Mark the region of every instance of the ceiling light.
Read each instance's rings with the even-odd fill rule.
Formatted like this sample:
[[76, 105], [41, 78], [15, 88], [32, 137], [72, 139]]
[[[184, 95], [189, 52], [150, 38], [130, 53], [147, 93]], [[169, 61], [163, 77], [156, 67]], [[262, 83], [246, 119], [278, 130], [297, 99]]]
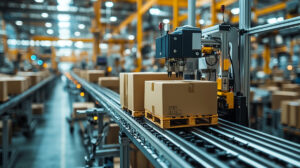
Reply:
[[48, 22], [46, 22], [45, 25], [47, 28], [52, 27], [52, 23]]
[[70, 27], [70, 22], [60, 22], [59, 21], [58, 26], [62, 28], [66, 28]]
[[110, 19], [111, 22], [116, 22], [117, 21], [117, 17], [113, 16], [111, 16]]
[[106, 1], [105, 4], [106, 7], [109, 8], [113, 7], [114, 3], [113, 5], [113, 2], [109, 1]]
[[39, 3], [43, 3], [45, 1], [43, 0], [35, 0], [35, 2]]
[[100, 43], [100, 45], [99, 45], [101, 49], [107, 49], [108, 47], [109, 46], [105, 43]]
[[52, 35], [54, 32], [52, 29], [47, 29], [47, 34]]
[[85, 25], [83, 24], [79, 24], [78, 27], [80, 29], [84, 29], [85, 27]]
[[203, 25], [205, 23], [204, 19], [200, 19], [199, 22], [199, 24]]
[[160, 9], [156, 8], [150, 8], [150, 10], [149, 11], [151, 15], [160, 15], [161, 12]]
[[40, 15], [44, 18], [47, 18], [49, 16], [48, 13], [43, 13]]
[[233, 8], [232, 10], [231, 8], [231, 13], [234, 15], [236, 15], [240, 13], [240, 9], [238, 8]]
[[80, 32], [78, 31], [77, 31], [73, 34], [76, 36], [80, 36]]
[[82, 41], [79, 41], [75, 42], [74, 46], [75, 44], [75, 47], [79, 48], [83, 48], [84, 43]]
[[129, 35], [128, 38], [130, 40], [134, 40], [135, 36], [133, 35]]
[[22, 26], [23, 24], [23, 22], [19, 20], [14, 23], [18, 26]]
[[166, 24], [167, 24], [171, 21], [168, 19], [163, 19], [163, 23]]
[[267, 22], [270, 24], [276, 23], [277, 21], [277, 19], [275, 18], [271, 18], [267, 19]]
[[70, 19], [70, 15], [64, 14], [58, 14], [57, 17], [59, 21], [69, 21]]
[[126, 55], [128, 55], [132, 52], [131, 51], [130, 49], [126, 49], [125, 52]]

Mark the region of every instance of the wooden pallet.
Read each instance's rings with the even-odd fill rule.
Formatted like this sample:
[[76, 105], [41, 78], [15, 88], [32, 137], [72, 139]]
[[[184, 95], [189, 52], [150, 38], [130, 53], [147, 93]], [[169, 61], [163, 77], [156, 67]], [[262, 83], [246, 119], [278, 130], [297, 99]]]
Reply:
[[151, 112], [147, 111], [145, 113], [145, 118], [146, 118], [153, 123], [164, 129], [176, 128], [191, 127], [199, 126], [216, 125], [218, 124], [218, 115], [212, 115], [192, 116], [183, 116], [179, 117], [163, 118], [152, 114]]
[[143, 111], [133, 111], [127, 108], [123, 107], [121, 108], [132, 116], [135, 117], [144, 117], [145, 112]]

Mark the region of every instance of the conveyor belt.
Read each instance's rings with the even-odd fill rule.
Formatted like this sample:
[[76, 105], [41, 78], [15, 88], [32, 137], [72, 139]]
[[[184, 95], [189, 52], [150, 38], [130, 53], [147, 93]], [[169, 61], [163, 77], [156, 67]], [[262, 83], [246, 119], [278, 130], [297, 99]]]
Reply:
[[155, 167], [300, 167], [300, 145], [292, 142], [288, 141], [245, 127], [220, 119], [218, 126], [164, 130], [160, 128], [143, 118], [134, 118], [126, 112], [121, 109], [118, 94], [110, 90], [88, 82], [71, 73], [74, 79], [78, 81], [86, 92], [96, 101], [97, 101], [107, 110], [109, 115], [118, 123], [121, 129], [131, 140], [145, 155], [152, 163]]
[[37, 84], [33, 86], [27, 90], [20, 94], [11, 98], [6, 102], [0, 105], [0, 116], [4, 114], [8, 110], [12, 108], [18, 104], [23, 100], [27, 98], [27, 97], [31, 95], [50, 82], [54, 80], [55, 76], [53, 75], [51, 76]]

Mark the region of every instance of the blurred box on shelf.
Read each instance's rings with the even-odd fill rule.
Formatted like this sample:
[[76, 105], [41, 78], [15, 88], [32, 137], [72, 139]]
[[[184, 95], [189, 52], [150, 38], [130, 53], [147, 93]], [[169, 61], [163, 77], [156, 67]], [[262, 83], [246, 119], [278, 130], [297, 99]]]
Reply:
[[88, 70], [86, 76], [86, 80], [93, 83], [97, 83], [98, 82], [98, 78], [100, 77], [104, 77], [105, 75], [105, 71], [103, 70]]
[[296, 84], [283, 84], [282, 86], [282, 90], [285, 91], [298, 92], [296, 93], [300, 94], [300, 85]]
[[300, 102], [292, 102], [294, 103], [290, 103], [289, 116], [289, 121], [288, 125], [291, 127], [294, 127], [299, 129], [300, 127]]
[[80, 71], [82, 71], [78, 68], [74, 68], [73, 71], [77, 76], [80, 76]]
[[120, 85], [119, 77], [101, 77], [98, 79], [98, 83], [100, 86], [108, 88], [118, 93], [119, 93], [119, 83]]
[[165, 118], [189, 116], [213, 115], [217, 114], [217, 86], [216, 82], [208, 81], [172, 81], [145, 81], [145, 110], [148, 111], [154, 115]]
[[28, 90], [28, 82], [27, 78], [18, 76], [14, 76], [12, 77], [2, 77], [1, 76], [0, 81], [6, 81], [7, 83], [7, 89], [8, 95], [15, 95], [23, 93], [27, 88]]
[[167, 73], [165, 72], [137, 72], [135, 73], [130, 73], [128, 74], [127, 85], [128, 89], [127, 87], [128, 95], [127, 93], [128, 103], [128, 109], [132, 111], [144, 111], [144, 101], [145, 85], [145, 81], [150, 80], [178, 80], [183, 78], [176, 78], [175, 75], [172, 75], [172, 77], [168, 77]]
[[87, 77], [86, 79], [87, 74], [87, 70], [80, 70], [80, 74], [79, 77], [85, 79], [86, 81]]
[[109, 126], [108, 133], [106, 139], [106, 143], [104, 144], [119, 144], [119, 131], [120, 129], [118, 125], [116, 124], [110, 124]]
[[42, 79], [42, 77], [40, 73], [34, 72], [18, 72], [17, 74], [18, 76], [29, 77], [30, 79], [30, 84], [28, 85], [33, 86], [39, 83]]
[[74, 102], [72, 106], [73, 106], [73, 118], [78, 118], [78, 119], [87, 117], [86, 116], [86, 114], [79, 114], [78, 115], [77, 110], [86, 110], [92, 108], [96, 107], [95, 106], [93, 102]]
[[3, 102], [8, 100], [7, 84], [7, 83], [8, 82], [0, 80], [0, 102]]
[[151, 163], [137, 147], [133, 144], [131, 144], [130, 147], [131, 148], [130, 155], [130, 167], [133, 168], [154, 168], [154, 167]]
[[299, 98], [299, 97], [298, 93], [294, 92], [284, 91], [276, 91], [272, 93], [271, 101], [272, 105], [272, 109], [274, 110], [278, 110], [280, 107], [282, 101], [287, 100], [294, 100], [298, 98]]
[[[13, 135], [12, 128], [12, 122], [9, 118], [8, 123], [8, 143], [11, 144], [12, 142], [12, 133]], [[2, 147], [2, 146], [3, 140], [2, 142], [3, 136], [3, 122], [4, 121], [0, 120], [0, 147]]]
[[44, 112], [44, 104], [40, 103], [32, 103], [32, 114], [37, 115], [42, 115]]
[[280, 88], [276, 86], [272, 86], [262, 85], [258, 87], [261, 89], [266, 90], [272, 93], [273, 92], [281, 90], [280, 89]]

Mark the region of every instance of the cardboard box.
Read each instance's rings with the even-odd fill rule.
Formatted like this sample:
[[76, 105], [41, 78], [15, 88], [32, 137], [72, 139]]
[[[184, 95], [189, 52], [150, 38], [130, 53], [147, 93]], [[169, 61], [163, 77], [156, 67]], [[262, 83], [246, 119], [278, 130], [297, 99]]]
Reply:
[[286, 100], [288, 101], [282, 101], [281, 104], [281, 108], [280, 106], [281, 112], [281, 124], [288, 125], [289, 121], [289, 114], [290, 110], [290, 106], [289, 104], [293, 101]]
[[272, 99], [271, 97], [272, 108], [274, 110], [278, 110], [280, 107], [282, 101], [287, 100], [294, 100], [298, 98], [299, 98], [299, 97], [298, 93], [294, 92], [282, 91], [276, 91], [272, 93]]
[[17, 75], [19, 76], [28, 77], [30, 78], [30, 82], [29, 85], [32, 86], [33, 86], [39, 83], [42, 79], [42, 75], [40, 73], [36, 72], [18, 72]]
[[26, 83], [26, 79], [25, 77], [15, 76], [13, 77], [1, 77], [0, 80], [2, 81], [6, 81], [7, 83], [7, 89], [8, 95], [16, 95], [24, 92], [28, 87], [28, 83]]
[[128, 89], [128, 109], [134, 111], [144, 111], [144, 97], [145, 81], [150, 80], [177, 80], [182, 78], [176, 78], [174, 74], [170, 79], [168, 76], [166, 72], [138, 72], [136, 73], [129, 73], [128, 76]]
[[98, 78], [100, 77], [104, 77], [105, 75], [105, 71], [101, 70], [88, 70], [86, 76], [87, 74], [86, 79], [86, 80], [93, 83], [97, 83], [98, 82]]
[[282, 90], [285, 91], [297, 92], [299, 95], [300, 91], [300, 85], [296, 84], [283, 84], [282, 86]]
[[87, 74], [87, 70], [80, 70], [80, 75], [79, 76], [84, 79], [86, 80], [87, 78], [86, 79]]
[[120, 129], [118, 125], [116, 124], [110, 124], [109, 127], [108, 133], [106, 139], [106, 143], [104, 144], [119, 144], [119, 131]]
[[32, 106], [32, 114], [37, 115], [42, 115], [44, 112], [44, 104], [37, 103], [33, 103]]
[[[13, 135], [12, 128], [12, 122], [9, 118], [8, 123], [8, 135], [9, 135], [8, 139], [8, 143], [11, 144], [12, 140], [12, 133]], [[3, 122], [4, 121], [0, 120], [0, 147], [2, 147], [2, 142], [3, 128]]]
[[7, 83], [6, 81], [1, 81], [0, 79], [0, 102], [3, 102], [8, 100]]
[[300, 102], [292, 102], [294, 103], [290, 103], [289, 121], [288, 125], [291, 127], [300, 128]]
[[119, 93], [119, 83], [120, 85], [119, 77], [101, 77], [98, 79], [98, 83], [100, 86], [108, 88], [118, 93]]
[[75, 111], [80, 110], [86, 110], [92, 108], [96, 107], [95, 106], [93, 102], [74, 102], [73, 105], [73, 117], [76, 118], [84, 118], [87, 116], [84, 114], [79, 114]]
[[120, 84], [119, 82], [120, 90], [119, 88], [120, 94], [120, 99], [121, 107], [124, 108], [128, 108], [128, 73], [120, 73]]
[[208, 81], [172, 81], [145, 81], [145, 110], [146, 110], [155, 115], [164, 118], [174, 117], [189, 116], [209, 115], [213, 115], [217, 114], [217, 86], [216, 82]]
[[130, 147], [131, 148], [130, 155], [130, 167], [133, 168], [154, 168], [154, 167], [151, 163], [137, 147], [133, 144], [131, 144]]

